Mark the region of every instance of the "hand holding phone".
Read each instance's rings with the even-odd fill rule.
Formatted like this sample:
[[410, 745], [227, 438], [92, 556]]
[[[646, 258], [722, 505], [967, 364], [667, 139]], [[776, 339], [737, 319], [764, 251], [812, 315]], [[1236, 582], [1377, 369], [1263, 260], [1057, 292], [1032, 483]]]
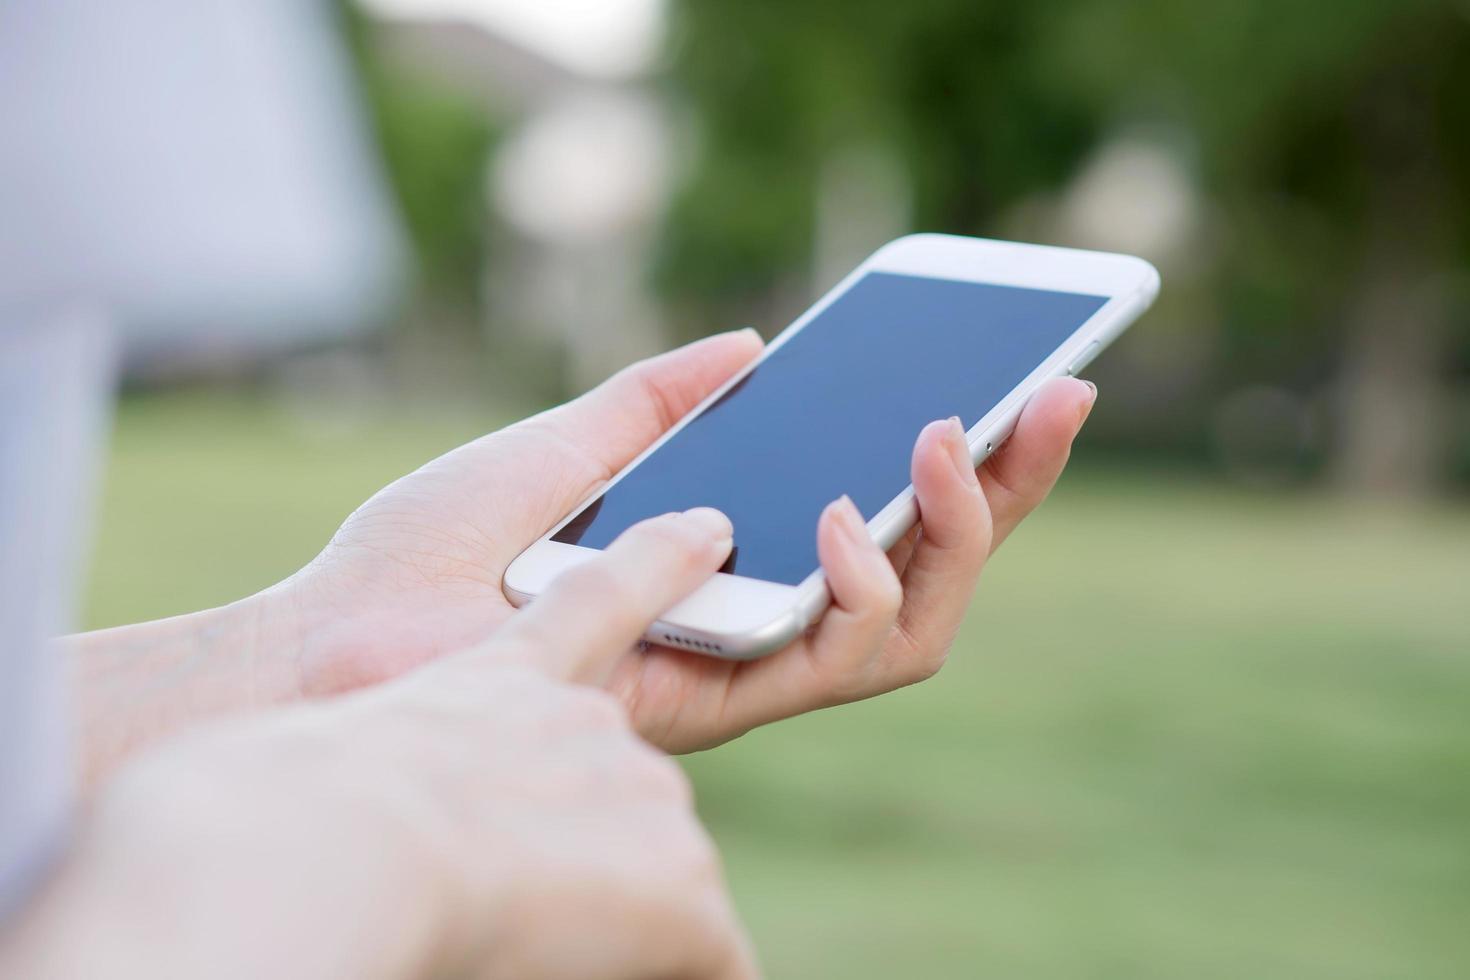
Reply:
[[979, 471], [980, 493], [968, 481], [976, 472], [959, 473], [945, 439], [947, 419], [927, 427], [914, 446], [912, 467], [916, 498], [925, 516], [923, 536], [912, 530], [885, 553], [868, 535], [848, 532], [835, 505], [824, 511], [815, 534], [834, 600], [819, 624], [773, 655], [738, 662], [659, 645], [630, 650], [614, 665], [608, 686], [628, 707], [637, 731], [670, 753], [706, 749], [765, 724], [821, 708], [875, 696], [931, 677], [944, 664], [989, 556], [1050, 492], [1066, 463], [1068, 451], [1094, 401], [1095, 390], [1085, 382], [1055, 378], [1029, 402], [1004, 453], [991, 457]]
[[1159, 286], [1157, 272], [1140, 258], [934, 235], [914, 235], [889, 244], [860, 266], [775, 340], [760, 359], [724, 385], [509, 567], [503, 584], [512, 601], [528, 602], [562, 572], [586, 560], [634, 522], [667, 511], [712, 506], [732, 518], [736, 545], [722, 573], [664, 615], [645, 638], [654, 643], [736, 660], [756, 658], [789, 644], [822, 615], [838, 586], [824, 571], [817, 528], [829, 513], [846, 529], [856, 518], [881, 549], [896, 545], [920, 517], [908, 454], [914, 436], [929, 419], [952, 417], [953, 450], [977, 466], [1012, 433], [1028, 401], [1052, 377], [1074, 375], [1151, 304]]
[[[629, 367], [582, 397], [457, 448], [386, 487], [354, 512], [318, 559], [277, 587], [208, 616], [209, 636], [265, 635], [251, 667], [256, 697], [283, 701], [324, 696], [381, 682], [449, 652], [482, 641], [516, 620], [502, 587], [507, 566], [684, 418], [741, 377], [761, 355], [762, 343], [752, 330], [713, 336]], [[832, 587], [834, 609], [777, 654], [738, 662], [660, 645], [629, 651], [612, 666], [610, 688], [622, 698], [640, 735], [667, 751], [686, 751], [726, 741], [757, 725], [836, 703], [869, 697], [922, 678], [941, 665], [989, 551], [1044, 499], [1063, 468], [1071, 445], [1095, 392], [1083, 382], [1060, 378], [1044, 383], [1029, 400], [1004, 451], [981, 466], [979, 499], [948, 460], [941, 409], [916, 445], [917, 422], [898, 451], [900, 484], [913, 483], [915, 507], [924, 514], [924, 534], [901, 534], [885, 555], [870, 535], [846, 551], [836, 516], [818, 507], [805, 540], [818, 542]], [[930, 361], [943, 367], [943, 350], [929, 350]], [[158, 735], [158, 719], [150, 714], [146, 731]], [[892, 607], [900, 581], [903, 601], [897, 613]], [[232, 658], [212, 657], [209, 664], [233, 665]]]

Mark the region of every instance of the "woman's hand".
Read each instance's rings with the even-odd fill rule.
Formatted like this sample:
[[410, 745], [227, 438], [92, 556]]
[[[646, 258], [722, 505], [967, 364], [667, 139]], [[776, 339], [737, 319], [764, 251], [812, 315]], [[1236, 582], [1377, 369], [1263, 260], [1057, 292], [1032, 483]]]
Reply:
[[819, 708], [868, 698], [929, 677], [942, 667], [989, 555], [1050, 492], [1067, 460], [1072, 441], [1092, 407], [1096, 390], [1088, 383], [1065, 378], [1048, 384], [1029, 403], [1011, 440], [976, 473], [971, 464], [963, 430], [955, 419], [933, 422], [918, 435], [911, 471], [923, 522], [885, 555], [868, 535], [863, 518], [846, 498], [828, 505], [817, 527], [818, 551], [834, 600], [816, 629], [770, 657], [745, 662], [722, 661], [665, 647], [630, 653], [621, 659], [610, 686], [628, 705], [636, 726], [648, 739], [674, 753], [710, 747], [766, 723]]
[[748, 944], [728, 900], [716, 851], [694, 815], [689, 785], [677, 765], [634, 735], [621, 704], [594, 686], [659, 613], [709, 577], [730, 551], [730, 524], [714, 511], [698, 510], [643, 522], [592, 561], [563, 577], [487, 642], [369, 691], [198, 731], [138, 757], [102, 789], [59, 878], [0, 950], [0, 974], [33, 977], [363, 977], [458, 976], [560, 980], [668, 976], [733, 980], [756, 975]]
[[[259, 595], [222, 609], [73, 638], [70, 642], [82, 725], [82, 768], [89, 783], [145, 742], [205, 718], [361, 689], [493, 636], [518, 614], [500, 591], [503, 571], [519, 553], [761, 351], [759, 336], [743, 331], [715, 336], [632, 366], [574, 401], [461, 447], [383, 489], [349, 518], [317, 559], [291, 579]], [[1032, 398], [1011, 440], [974, 475], [965, 460], [956, 429], [941, 420], [918, 434], [912, 470], [924, 527], [883, 556], [861, 532], [844, 502], [833, 503], [816, 529], [821, 559], [836, 601], [816, 631], [759, 662], [736, 664], [669, 649], [628, 650], [607, 682], [630, 709], [637, 730], [670, 752], [715, 745], [764, 722], [884, 692], [932, 674], [942, 663], [988, 555], [1046, 495], [1058, 477], [1096, 391], [1085, 382], [1061, 378]]]
[[[283, 587], [281, 596], [301, 623], [298, 666], [302, 693], [313, 697], [371, 684], [492, 633], [516, 615], [499, 584], [513, 558], [761, 351], [757, 335], [743, 331], [713, 337], [631, 367], [577, 400], [460, 448], [386, 488], [351, 516], [319, 559]], [[1034, 396], [1007, 445], [975, 474], [957, 422], [939, 420], [918, 434], [911, 470], [924, 525], [885, 556], [869, 539], [850, 502], [833, 502], [817, 527], [819, 552], [835, 601], [816, 631], [768, 658], [746, 663], [721, 661], [673, 649], [630, 650], [615, 667], [610, 686], [628, 706], [640, 733], [671, 752], [715, 745], [763, 723], [829, 705], [869, 697], [929, 676], [942, 665], [988, 555], [1047, 494], [1057, 479], [1096, 394], [1090, 383], [1061, 378]]]
[[517, 613], [501, 589], [502, 574], [515, 557], [762, 350], [759, 336], [751, 330], [715, 336], [629, 367], [582, 397], [455, 449], [383, 489], [350, 516], [316, 560], [264, 598], [270, 620], [294, 623], [293, 640], [282, 652], [292, 658], [300, 694], [309, 697], [335, 694], [387, 679], [428, 660], [483, 640]]

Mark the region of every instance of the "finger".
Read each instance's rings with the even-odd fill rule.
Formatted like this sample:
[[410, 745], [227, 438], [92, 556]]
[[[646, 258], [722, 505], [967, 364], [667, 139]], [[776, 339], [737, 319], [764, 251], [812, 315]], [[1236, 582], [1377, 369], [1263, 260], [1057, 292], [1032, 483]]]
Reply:
[[610, 957], [605, 956], [599, 976], [681, 978], [692, 980], [755, 980], [760, 974], [749, 938], [730, 901], [716, 857], [694, 880], [684, 876], [645, 907], [625, 901], [615, 904], [610, 913], [620, 918], [617, 931], [623, 941]]
[[998, 452], [989, 457], [980, 472], [981, 486], [989, 503], [994, 529], [990, 548], [998, 547], [1023, 519], [1043, 501], [1054, 486], [1068, 460], [1072, 443], [1095, 403], [1096, 389], [1093, 383], [1071, 378], [1059, 378], [1049, 382], [1034, 395], [1024, 410], [1011, 437]]
[[732, 544], [732, 528], [726, 516], [708, 507], [649, 519], [629, 529], [600, 554], [562, 573], [527, 609], [513, 618], [491, 641], [490, 650], [500, 659], [526, 663], [559, 679], [599, 684], [610, 671], [615, 659], [634, 644], [653, 621], [709, 578], [727, 558]]
[[666, 954], [647, 964], [646, 975], [697, 978], [701, 980], [752, 980], [760, 975], [750, 940], [733, 906], [717, 848], [704, 827], [695, 821], [667, 828], [663, 836], [666, 846], [692, 848], [693, 860], [682, 866], [694, 872], [693, 878], [676, 882], [677, 902], [650, 923], [660, 932], [658, 940], [644, 945]]
[[901, 579], [912, 555], [915, 544], [920, 534], [920, 529], [917, 524], [905, 533], [887, 552], [889, 560], [896, 573]]
[[[834, 600], [816, 630], [793, 645], [766, 658], [746, 662], [726, 678], [719, 701], [707, 714], [722, 731], [737, 733], [809, 710], [864, 698], [895, 685], [875, 679], [874, 669], [892, 632], [904, 593], [889, 557], [872, 540], [857, 509], [844, 497], [824, 510], [818, 525], [818, 553]], [[707, 747], [697, 743], [687, 748]]]
[[714, 907], [701, 918], [701, 925], [686, 935], [691, 952], [688, 962], [679, 966], [672, 975], [693, 977], [699, 980], [755, 980], [761, 975], [749, 937], [734, 911], [727, 894], [722, 890], [709, 901]]
[[889, 559], [871, 538], [859, 511], [848, 497], [829, 504], [819, 519], [817, 534], [818, 554], [832, 594], [832, 603], [815, 632], [802, 641], [771, 656], [741, 664], [739, 674], [731, 677], [713, 716], [728, 730], [740, 731], [817, 708], [869, 696], [870, 668], [891, 630], [902, 598], [901, 585]]
[[841, 687], [842, 679], [860, 679], [891, 629], [902, 598], [901, 584], [888, 559], [871, 538], [860, 512], [849, 498], [843, 497], [826, 508], [818, 524], [818, 552], [834, 601], [813, 638], [813, 655], [820, 663], [822, 677], [839, 679], [839, 689], [824, 693], [834, 702], [848, 700], [855, 692]]
[[912, 460], [912, 478], [923, 528], [902, 576], [904, 600], [897, 616], [904, 680], [919, 680], [932, 674], [941, 665], [972, 597], [977, 578], [989, 553], [991, 532], [990, 513], [980, 487], [962, 423], [956, 418], [932, 423], [919, 434]]
[[750, 328], [712, 336], [629, 366], [586, 394], [540, 417], [543, 424], [553, 425], [559, 434], [600, 465], [607, 478], [617, 472], [762, 351], [763, 341], [758, 333]]

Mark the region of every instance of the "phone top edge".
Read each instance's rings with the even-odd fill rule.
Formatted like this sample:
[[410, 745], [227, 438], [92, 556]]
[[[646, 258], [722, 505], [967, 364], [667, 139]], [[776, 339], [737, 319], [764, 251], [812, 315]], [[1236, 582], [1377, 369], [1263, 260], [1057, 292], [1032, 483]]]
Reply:
[[889, 241], [873, 252], [863, 263], [880, 260], [890, 253], [916, 247], [929, 247], [962, 250], [969, 249], [1004, 250], [1036, 256], [1084, 258], [1088, 260], [1134, 266], [1143, 275], [1156, 281], [1160, 278], [1157, 269], [1147, 259], [1127, 253], [1067, 246], [1022, 242], [976, 236], [965, 236], [939, 232], [914, 232]]
[[854, 274], [877, 271], [1115, 297], [1159, 280], [1157, 270], [1143, 258], [1125, 254], [932, 233], [915, 233], [885, 244], [861, 264]]

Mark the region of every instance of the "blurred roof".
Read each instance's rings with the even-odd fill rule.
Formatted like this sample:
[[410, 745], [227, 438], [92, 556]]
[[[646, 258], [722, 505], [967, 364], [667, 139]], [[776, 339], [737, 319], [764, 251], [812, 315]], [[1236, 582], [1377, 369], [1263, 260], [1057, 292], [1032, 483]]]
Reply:
[[585, 77], [511, 40], [487, 31], [482, 25], [460, 19], [404, 18], [389, 20], [381, 36], [385, 56], [412, 68], [416, 74], [427, 74], [459, 91], [488, 103], [495, 114], [526, 109], [570, 88], [587, 84]]
[[430, 62], [457, 75], [457, 80], [478, 80], [480, 89], [499, 88], [520, 99], [534, 98], [546, 87], [557, 87], [569, 81], [608, 82], [640, 77], [649, 71], [662, 44], [666, 16], [664, 0], [507, 0], [360, 0], [363, 7], [382, 21], [392, 24], [416, 53], [428, 48], [437, 57]]

